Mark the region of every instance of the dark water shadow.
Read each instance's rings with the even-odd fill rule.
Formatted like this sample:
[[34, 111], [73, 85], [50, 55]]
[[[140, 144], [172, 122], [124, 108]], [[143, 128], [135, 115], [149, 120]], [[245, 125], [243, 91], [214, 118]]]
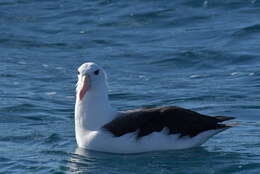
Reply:
[[221, 171], [231, 167], [233, 167], [229, 165], [234, 165], [237, 161], [239, 164], [240, 155], [239, 153], [223, 152], [211, 152], [203, 147], [193, 148], [194, 149], [180, 150], [167, 151], [157, 152], [143, 153], [133, 154], [118, 154], [104, 153], [92, 151], [84, 150], [86, 149], [76, 148], [75, 153], [71, 155], [68, 164], [69, 172], [72, 173], [188, 173], [192, 171], [192, 173], [210, 173], [221, 172]]

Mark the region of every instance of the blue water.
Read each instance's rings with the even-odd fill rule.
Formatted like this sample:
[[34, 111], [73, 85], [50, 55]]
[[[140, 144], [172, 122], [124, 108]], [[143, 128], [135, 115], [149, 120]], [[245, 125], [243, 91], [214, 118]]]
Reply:
[[[104, 173], [137, 174], [141, 173], [170, 174], [190, 173], [195, 174], [258, 174], [260, 170], [260, 29], [260, 2], [256, 0], [176, 0], [172, 1], [138, 0], [127, 1], [101, 0], [77, 0], [73, 1], [63, 0], [54, 1], [12, 0], [1, 0], [0, 5], [0, 153], [0, 173]], [[108, 74], [110, 99], [113, 106], [121, 110], [143, 107], [174, 105], [186, 107], [205, 114], [216, 115], [226, 115], [238, 117], [235, 122], [242, 124], [238, 127], [230, 129], [214, 137], [199, 148], [186, 150], [128, 155], [116, 155], [86, 151], [77, 148], [74, 136], [74, 110], [76, 74], [76, 68], [86, 61], [94, 61], [105, 68]]]

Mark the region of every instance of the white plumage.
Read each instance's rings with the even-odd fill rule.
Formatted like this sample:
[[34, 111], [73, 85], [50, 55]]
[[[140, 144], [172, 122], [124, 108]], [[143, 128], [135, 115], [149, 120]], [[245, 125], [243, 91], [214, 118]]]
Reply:
[[78, 70], [78, 75], [77, 92], [75, 108], [75, 122], [76, 140], [79, 147], [99, 151], [117, 153], [135, 153], [153, 151], [189, 148], [199, 146], [208, 140], [212, 136], [226, 129], [226, 127], [220, 129], [216, 129], [204, 131], [193, 137], [186, 136], [180, 137], [180, 134], [168, 134], [169, 130], [165, 127], [162, 131], [156, 131], [137, 139], [136, 136], [137, 132], [130, 132], [120, 136], [115, 136], [110, 132], [104, 129], [103, 126], [122, 114], [111, 107], [108, 99], [106, 77], [104, 70], [94, 63], [86, 63], [80, 66]]

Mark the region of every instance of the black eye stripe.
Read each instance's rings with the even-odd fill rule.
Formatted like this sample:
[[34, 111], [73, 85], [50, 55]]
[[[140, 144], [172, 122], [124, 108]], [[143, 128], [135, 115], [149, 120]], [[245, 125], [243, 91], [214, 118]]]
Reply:
[[97, 70], [93, 72], [95, 73], [93, 74], [98, 75], [99, 74], [99, 70]]
[[79, 76], [80, 73], [77, 69], [77, 73]]

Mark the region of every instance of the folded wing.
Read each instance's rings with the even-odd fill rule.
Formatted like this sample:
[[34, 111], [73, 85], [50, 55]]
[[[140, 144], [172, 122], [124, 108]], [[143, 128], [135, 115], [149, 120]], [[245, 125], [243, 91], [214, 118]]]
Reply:
[[166, 107], [147, 109], [135, 110], [131, 110], [123, 113], [119, 116], [110, 122], [104, 125], [103, 127], [106, 131], [111, 132], [114, 136], [118, 137], [128, 133], [136, 132], [136, 138], [138, 139], [144, 136], [146, 136], [154, 132], [160, 132], [166, 127], [169, 135], [174, 134], [179, 134], [181, 137], [186, 136], [193, 137], [204, 131], [216, 129], [222, 129], [229, 128], [230, 125], [221, 124], [221, 122], [232, 119], [235, 117], [217, 116], [213, 117], [205, 115], [186, 109], [178, 107], [170, 106], [172, 107]]

